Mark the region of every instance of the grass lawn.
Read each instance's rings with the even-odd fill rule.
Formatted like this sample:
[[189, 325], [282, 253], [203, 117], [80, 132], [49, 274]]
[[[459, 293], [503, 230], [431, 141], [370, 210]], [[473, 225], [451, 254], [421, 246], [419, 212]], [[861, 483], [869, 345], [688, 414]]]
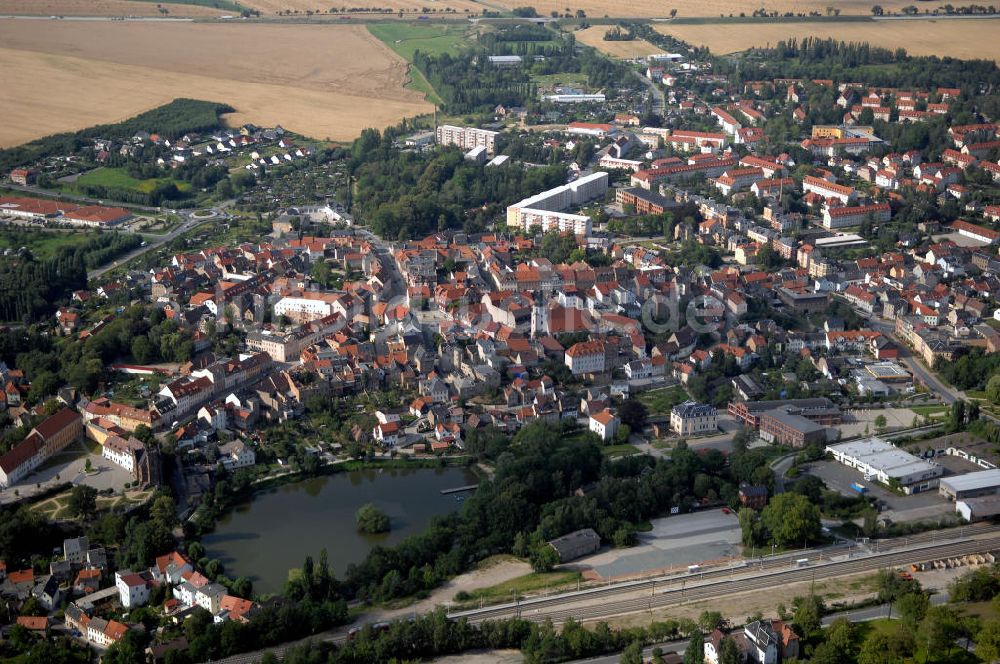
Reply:
[[5, 229], [0, 231], [0, 251], [10, 248], [15, 251], [23, 247], [29, 249], [36, 259], [43, 260], [53, 257], [60, 248], [81, 246], [97, 235], [98, 231], [78, 232], [64, 232], [56, 231], [46, 232], [33, 229], [29, 232]]
[[455, 53], [466, 40], [464, 25], [419, 25], [402, 22], [386, 22], [382, 23], [370, 23], [367, 27], [372, 34], [409, 62], [413, 61], [414, 53], [418, 50], [424, 53], [437, 56], [446, 53]]
[[940, 421], [946, 418], [947, 416], [948, 407], [944, 405], [925, 405], [923, 406], [911, 406], [910, 409], [917, 415], [926, 418], [931, 421]]
[[659, 415], [668, 414], [674, 406], [683, 402], [689, 398], [687, 393], [680, 385], [667, 388], [652, 390], [640, 393], [637, 398], [641, 402], [646, 405], [650, 415]]
[[510, 600], [515, 593], [519, 595], [543, 589], [552, 589], [577, 583], [581, 576], [580, 572], [550, 572], [546, 573], [531, 573], [496, 585], [483, 588], [475, 589], [468, 593], [469, 598], [476, 600]]
[[966, 395], [971, 399], [982, 400], [986, 400], [987, 396], [986, 392], [982, 390], [967, 390]]
[[[401, 22], [369, 23], [368, 28], [372, 35], [384, 43], [396, 53], [412, 64], [415, 52], [419, 51], [431, 55], [440, 55], [446, 53], [455, 54], [466, 41], [465, 27], [461, 25], [419, 25]], [[422, 93], [433, 103], [440, 105], [444, 103], [422, 73], [414, 67], [410, 67], [411, 80], [406, 87]]]
[[74, 183], [66, 184], [65, 189], [76, 190], [85, 185], [102, 186], [113, 189], [128, 190], [149, 194], [160, 185], [173, 182], [181, 192], [189, 191], [191, 187], [190, 183], [173, 180], [169, 178], [139, 179], [132, 177], [125, 168], [100, 167], [81, 175]]
[[603, 455], [611, 458], [629, 456], [639, 454], [641, 451], [631, 444], [622, 444], [618, 445], [610, 445], [602, 447], [601, 450]]

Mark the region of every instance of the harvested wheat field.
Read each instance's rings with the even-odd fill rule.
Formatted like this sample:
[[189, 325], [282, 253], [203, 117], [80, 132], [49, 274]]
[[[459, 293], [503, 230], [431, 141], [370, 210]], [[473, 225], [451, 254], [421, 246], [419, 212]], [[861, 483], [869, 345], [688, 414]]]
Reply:
[[367, 127], [383, 127], [433, 109], [419, 93], [405, 89], [408, 65], [361, 26], [94, 22], [0, 20], [0, 67], [4, 72], [5, 95], [0, 99], [0, 146], [8, 146], [48, 134], [123, 119], [181, 96], [228, 103], [238, 111], [227, 119], [232, 123], [251, 122], [267, 126], [278, 124], [311, 137], [350, 140]]
[[591, 46], [608, 55], [625, 59], [639, 57], [644, 57], [649, 55], [664, 52], [660, 48], [640, 39], [629, 41], [607, 41], [602, 38], [611, 26], [603, 26], [595, 26], [574, 32], [574, 36], [579, 42]]
[[842, 15], [861, 15], [870, 16], [872, 4], [880, 4], [886, 12], [897, 11], [911, 3], [900, 0], [890, 0], [876, 3], [871, 0], [764, 0], [760, 2], [742, 2], [737, 0], [540, 0], [491, 0], [490, 4], [512, 9], [519, 6], [533, 6], [541, 14], [547, 16], [553, 11], [563, 14], [569, 9], [572, 14], [582, 8], [588, 17], [597, 18], [606, 16], [648, 18], [667, 17], [672, 9], [678, 9], [677, 17], [715, 17], [743, 12], [749, 14], [762, 7], [769, 11], [804, 13], [816, 11], [825, 14], [827, 6], [839, 9]]
[[124, 16], [147, 17], [165, 16], [160, 10], [160, 6], [167, 10], [166, 17], [208, 17], [224, 15], [230, 13], [210, 7], [165, 2], [159, 3], [124, 0], [32, 0], [28, 3], [23, 0], [0, 0], [0, 15], [51, 16], [99, 16], [120, 17]]
[[969, 59], [979, 58], [1000, 61], [1000, 19], [975, 19], [969, 20], [943, 19], [939, 20], [904, 20], [828, 23], [799, 22], [685, 25], [681, 24], [657, 25], [656, 29], [694, 45], [707, 46], [711, 51], [721, 54], [741, 51], [754, 47], [773, 45], [784, 39], [811, 36], [857, 42], [866, 42], [889, 49], [904, 48], [912, 55], [935, 55]]
[[[449, 10], [462, 14], [468, 13], [479, 14], [487, 5], [471, 0], [339, 0], [339, 2], [324, 2], [317, 0], [241, 0], [240, 4], [261, 11], [264, 16], [277, 14], [282, 11], [297, 11], [301, 13], [312, 11], [322, 14], [328, 13], [331, 9], [348, 12], [353, 9], [379, 9], [384, 8], [411, 13], [430, 11], [432, 13], [444, 13]], [[364, 17], [366, 13], [358, 13], [358, 18]]]

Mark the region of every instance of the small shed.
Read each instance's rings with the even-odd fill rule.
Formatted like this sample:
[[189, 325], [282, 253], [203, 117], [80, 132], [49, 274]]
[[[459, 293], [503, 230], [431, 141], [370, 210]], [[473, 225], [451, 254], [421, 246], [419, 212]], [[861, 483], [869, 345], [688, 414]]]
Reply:
[[600, 548], [601, 540], [600, 536], [591, 528], [587, 528], [572, 532], [549, 542], [559, 555], [561, 562], [567, 562], [595, 552]]

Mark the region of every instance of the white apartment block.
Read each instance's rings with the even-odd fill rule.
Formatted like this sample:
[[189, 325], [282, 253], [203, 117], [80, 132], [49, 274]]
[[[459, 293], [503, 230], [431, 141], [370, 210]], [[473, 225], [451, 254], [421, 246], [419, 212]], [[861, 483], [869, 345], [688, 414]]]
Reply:
[[342, 297], [340, 294], [328, 293], [304, 293], [300, 296], [285, 296], [274, 305], [274, 316], [284, 316], [299, 322], [309, 321], [327, 317], [335, 313], [346, 315], [346, 310], [340, 301]]
[[607, 172], [596, 172], [565, 185], [543, 192], [507, 207], [507, 225], [530, 230], [538, 225], [544, 230], [571, 230], [577, 234], [589, 235], [591, 230], [589, 218], [582, 215], [552, 214], [559, 213], [603, 195], [607, 191], [609, 178]]
[[439, 145], [454, 145], [467, 150], [477, 147], [484, 147], [491, 155], [494, 151], [496, 137], [499, 132], [471, 127], [462, 127], [450, 125], [441, 125], [436, 128], [436, 140]]

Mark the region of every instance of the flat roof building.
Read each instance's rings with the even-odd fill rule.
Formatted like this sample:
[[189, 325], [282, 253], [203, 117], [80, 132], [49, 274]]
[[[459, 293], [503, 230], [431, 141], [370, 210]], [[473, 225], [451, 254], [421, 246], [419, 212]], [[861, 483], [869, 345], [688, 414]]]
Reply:
[[940, 485], [940, 494], [951, 500], [960, 500], [1000, 493], [1000, 469], [991, 469], [989, 470], [978, 471], [942, 479]]
[[944, 468], [938, 464], [921, 459], [877, 437], [826, 446], [826, 451], [831, 453], [837, 461], [862, 473], [866, 476], [887, 485], [896, 483], [908, 494], [925, 491], [938, 486], [939, 478], [944, 474]]
[[799, 414], [801, 410], [791, 406], [784, 406], [766, 411], [760, 415], [760, 437], [766, 440], [796, 447], [803, 447], [812, 443], [825, 444], [827, 440], [826, 427]]

